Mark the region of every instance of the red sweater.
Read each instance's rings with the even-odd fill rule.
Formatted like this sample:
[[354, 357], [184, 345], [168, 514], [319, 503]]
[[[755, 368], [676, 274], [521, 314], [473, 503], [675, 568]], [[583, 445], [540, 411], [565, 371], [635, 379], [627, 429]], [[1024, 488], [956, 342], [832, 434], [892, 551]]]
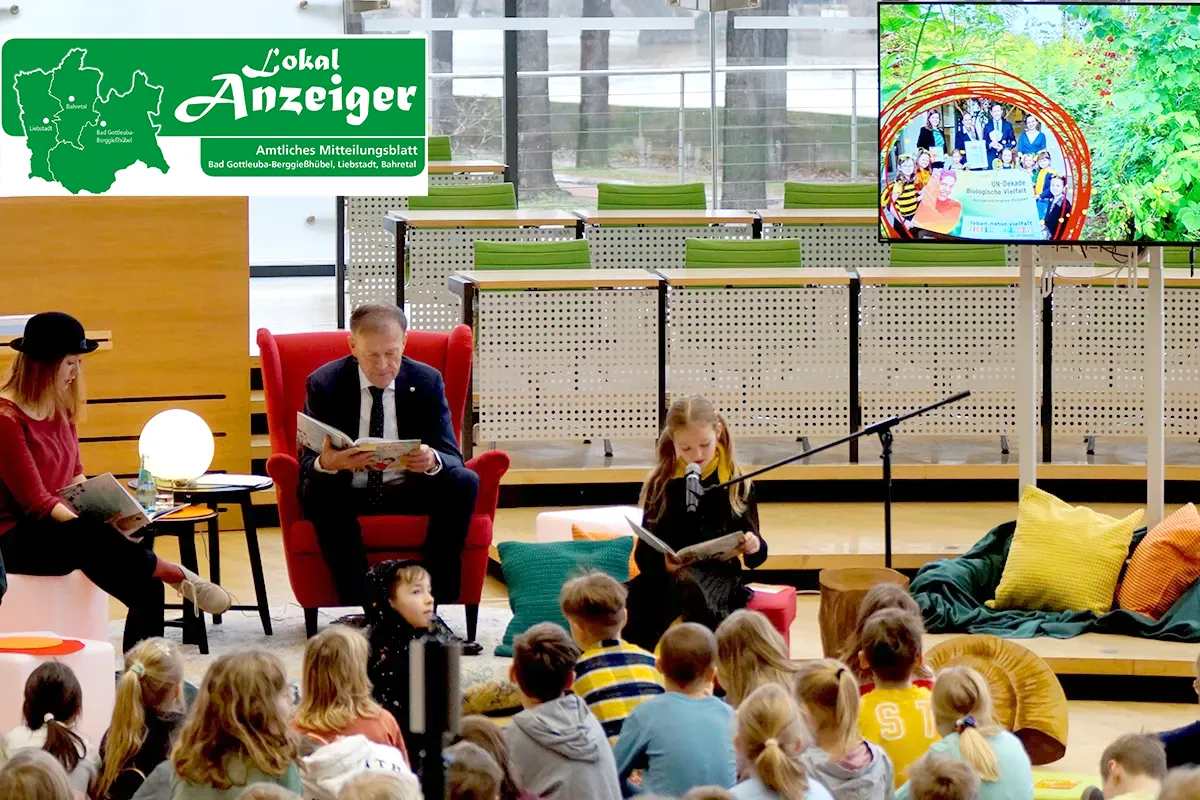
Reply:
[[37, 420], [28, 416], [15, 403], [0, 397], [0, 535], [12, 528], [20, 519], [38, 519], [48, 515], [61, 500], [55, 492], [71, 483], [83, 470], [80, 458], [76, 426], [59, 413], [47, 420]]

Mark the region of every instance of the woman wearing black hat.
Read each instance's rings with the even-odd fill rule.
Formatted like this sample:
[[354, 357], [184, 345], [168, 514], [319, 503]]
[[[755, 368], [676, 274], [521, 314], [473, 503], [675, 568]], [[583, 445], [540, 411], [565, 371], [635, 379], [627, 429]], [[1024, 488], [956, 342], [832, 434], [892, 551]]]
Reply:
[[0, 555], [7, 573], [38, 575], [65, 575], [78, 569], [103, 590], [129, 607], [123, 645], [127, 651], [143, 638], [163, 635], [162, 584], [166, 583], [207, 613], [221, 614], [231, 606], [228, 592], [178, 565], [162, 560], [109, 525], [80, 518], [56, 493], [60, 488], [84, 479], [75, 422], [85, 404], [81, 373], [81, 356], [94, 351], [99, 343], [86, 338], [81, 323], [65, 313], [51, 312], [35, 315], [26, 324], [24, 335], [9, 345], [18, 351], [6, 380], [0, 386]]

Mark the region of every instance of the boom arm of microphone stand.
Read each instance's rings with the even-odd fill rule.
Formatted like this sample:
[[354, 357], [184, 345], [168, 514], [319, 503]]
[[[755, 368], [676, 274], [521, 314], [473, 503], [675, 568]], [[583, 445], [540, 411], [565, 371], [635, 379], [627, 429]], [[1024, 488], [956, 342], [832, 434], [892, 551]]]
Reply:
[[708, 488], [701, 487], [701, 494], [726, 488], [787, 465], [868, 435], [881, 434], [903, 422], [943, 406], [960, 401], [970, 396], [971, 391], [965, 390], [928, 406], [906, 414], [881, 420], [837, 440], [807, 451], [803, 452]]

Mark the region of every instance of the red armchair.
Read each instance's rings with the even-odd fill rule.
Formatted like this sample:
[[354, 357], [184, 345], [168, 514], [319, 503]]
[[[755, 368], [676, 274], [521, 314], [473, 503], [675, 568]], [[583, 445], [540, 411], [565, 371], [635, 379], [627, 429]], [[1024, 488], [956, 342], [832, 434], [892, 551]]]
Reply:
[[[274, 336], [265, 328], [257, 332], [272, 454], [267, 463], [267, 471], [275, 485], [289, 579], [296, 598], [304, 609], [307, 635], [316, 633], [318, 608], [338, 605], [338, 597], [311, 523], [304, 519], [298, 496], [299, 466], [296, 456], [296, 413], [304, 408], [307, 377], [321, 365], [350, 354], [346, 331], [338, 331]], [[492, 450], [465, 463], [480, 476], [480, 488], [463, 555], [461, 601], [466, 607], [468, 641], [475, 639], [482, 588], [486, 574], [500, 481], [510, 465], [505, 452]], [[441, 371], [454, 430], [461, 447], [463, 413], [467, 399], [473, 352], [472, 333], [462, 324], [449, 333], [408, 331], [405, 355]], [[426, 516], [367, 516], [359, 519], [370, 563], [397, 558], [419, 558], [427, 527]]]

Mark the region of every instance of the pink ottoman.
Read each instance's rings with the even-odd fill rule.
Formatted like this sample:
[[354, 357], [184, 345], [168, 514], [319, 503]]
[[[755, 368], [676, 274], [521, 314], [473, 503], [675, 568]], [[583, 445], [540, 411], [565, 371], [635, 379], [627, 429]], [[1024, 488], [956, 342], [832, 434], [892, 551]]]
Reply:
[[578, 525], [582, 530], [592, 533], [604, 532], [632, 536], [633, 532], [628, 523], [627, 517], [639, 523], [642, 517], [641, 509], [635, 506], [608, 506], [606, 507], [575, 508], [538, 513], [535, 523], [535, 537], [537, 542], [571, 541], [572, 537], [571, 525]]
[[786, 644], [790, 647], [790, 628], [797, 615], [797, 595], [795, 587], [782, 585], [749, 584], [754, 594], [746, 608], [762, 613], [782, 635]]
[[17, 574], [8, 574], [8, 590], [0, 603], [0, 634], [34, 630], [55, 631], [59, 637], [107, 641], [109, 637], [109, 596], [97, 587], [79, 570], [64, 576], [36, 576]]
[[46, 631], [13, 631], [13, 635], [52, 636], [67, 639], [79, 639], [85, 645], [83, 650], [67, 655], [43, 657], [22, 653], [0, 652], [0, 730], [6, 732], [24, 723], [22, 713], [24, 686], [29, 675], [44, 661], [56, 660], [70, 667], [78, 679], [82, 688], [83, 706], [77, 730], [87, 737], [92, 747], [98, 747], [102, 737], [110, 724], [115, 698], [115, 650], [108, 641], [89, 640]]

